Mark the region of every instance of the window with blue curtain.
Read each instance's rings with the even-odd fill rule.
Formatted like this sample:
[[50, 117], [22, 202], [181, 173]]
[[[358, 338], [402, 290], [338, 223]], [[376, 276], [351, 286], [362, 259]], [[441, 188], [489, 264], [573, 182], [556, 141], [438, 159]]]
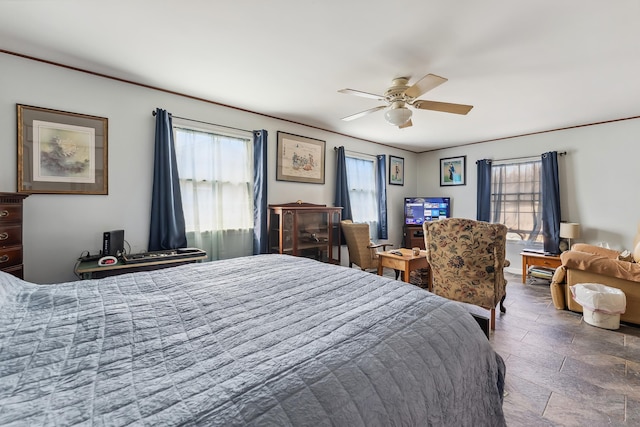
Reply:
[[253, 176], [253, 135], [249, 132], [231, 132], [212, 129], [196, 128], [174, 124], [175, 144], [188, 245], [204, 249], [212, 260], [238, 257], [252, 254], [254, 237]]
[[347, 179], [349, 187], [349, 196], [352, 214], [354, 222], [369, 224], [370, 236], [372, 240], [378, 240], [378, 202], [376, 186], [376, 159], [367, 159], [350, 156], [346, 156]]
[[508, 228], [508, 239], [526, 241], [530, 244], [542, 244], [542, 214], [543, 204], [541, 194], [541, 169], [542, 165], [540, 160], [532, 160], [516, 162], [493, 162], [491, 169], [492, 173], [491, 180], [491, 222], [505, 224]]

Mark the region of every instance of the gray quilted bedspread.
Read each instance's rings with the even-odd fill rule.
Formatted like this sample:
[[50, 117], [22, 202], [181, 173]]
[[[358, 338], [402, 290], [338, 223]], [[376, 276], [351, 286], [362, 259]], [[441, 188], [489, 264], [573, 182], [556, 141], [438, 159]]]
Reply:
[[503, 360], [495, 353], [475, 321], [460, 304], [437, 297], [412, 285], [343, 267], [324, 264], [312, 260], [278, 255], [261, 255], [85, 281], [48, 285], [33, 285], [0, 272], [0, 425], [133, 425], [378, 426], [503, 426], [502, 393], [505, 370]]

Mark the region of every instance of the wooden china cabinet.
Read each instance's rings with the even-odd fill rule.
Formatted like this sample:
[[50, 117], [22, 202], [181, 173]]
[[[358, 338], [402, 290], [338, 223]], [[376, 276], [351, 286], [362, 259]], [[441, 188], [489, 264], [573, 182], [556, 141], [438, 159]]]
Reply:
[[269, 247], [271, 253], [286, 254], [311, 258], [324, 262], [335, 264], [340, 264], [340, 233], [341, 207], [330, 207], [298, 201], [298, 202], [275, 205], [269, 205], [268, 227], [269, 231]]

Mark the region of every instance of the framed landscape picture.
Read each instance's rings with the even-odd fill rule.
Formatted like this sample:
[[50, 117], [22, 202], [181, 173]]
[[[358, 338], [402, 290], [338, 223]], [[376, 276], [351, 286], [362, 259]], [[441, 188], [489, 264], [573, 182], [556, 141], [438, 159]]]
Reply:
[[107, 154], [108, 136], [108, 118], [86, 115], [17, 104], [18, 135], [18, 193], [79, 194], [94, 194], [103, 195], [108, 194], [108, 158]]
[[389, 184], [396, 185], [404, 185], [404, 158], [389, 155], [390, 160], [389, 165]]
[[287, 181], [309, 183], [324, 184], [325, 180], [325, 141], [300, 136], [278, 131], [277, 140], [276, 179], [282, 181]]
[[449, 186], [466, 185], [466, 156], [444, 158], [440, 159], [440, 186]]

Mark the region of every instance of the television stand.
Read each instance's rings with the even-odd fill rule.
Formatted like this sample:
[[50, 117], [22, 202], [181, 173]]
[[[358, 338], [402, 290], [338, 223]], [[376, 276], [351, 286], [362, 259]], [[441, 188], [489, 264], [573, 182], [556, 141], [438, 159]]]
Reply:
[[403, 230], [404, 242], [404, 247], [409, 248], [418, 247], [421, 249], [425, 249], [424, 234], [422, 225], [405, 225]]

